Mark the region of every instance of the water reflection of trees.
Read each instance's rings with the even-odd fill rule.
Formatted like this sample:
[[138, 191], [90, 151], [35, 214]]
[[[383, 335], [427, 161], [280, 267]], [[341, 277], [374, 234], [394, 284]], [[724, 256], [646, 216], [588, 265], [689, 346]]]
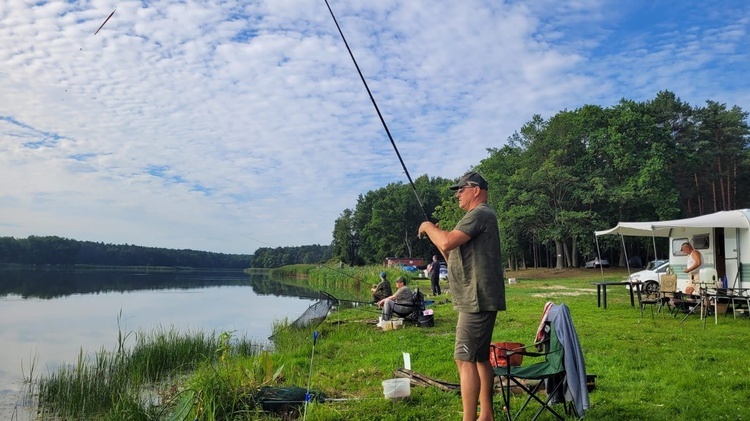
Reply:
[[316, 298], [318, 293], [305, 286], [282, 283], [275, 280], [271, 280], [268, 276], [262, 275], [249, 275], [249, 281], [250, 285], [255, 293], [259, 295], [290, 296], [305, 298]]
[[195, 289], [222, 286], [250, 286], [255, 294], [318, 299], [320, 289], [342, 300], [358, 300], [358, 294], [350, 289], [338, 288], [330, 286], [311, 287], [306, 279], [272, 279], [266, 274], [250, 274], [237, 270], [211, 271], [203, 270], [167, 272], [147, 272], [141, 273], [129, 271], [94, 270], [32, 269], [25, 268], [0, 270], [0, 297], [8, 295], [16, 295], [26, 298], [52, 299], [75, 294], [88, 294], [145, 290], [182, 289]]
[[[277, 294], [289, 296], [297, 296], [305, 298], [325, 299], [325, 293], [339, 300], [338, 306], [345, 308], [366, 305], [371, 303], [368, 291], [365, 298], [362, 297], [361, 282], [351, 282], [345, 286], [341, 286], [337, 283], [315, 282], [314, 280], [306, 278], [275, 278], [272, 280], [266, 277], [258, 277], [258, 280], [253, 279], [251, 283], [256, 294]], [[258, 287], [255, 282], [262, 286]]]
[[24, 298], [37, 298], [50, 299], [75, 294], [87, 294], [107, 292], [123, 292], [141, 290], [181, 289], [191, 289], [221, 286], [246, 286], [251, 284], [250, 277], [240, 271], [204, 271], [141, 273], [125, 271], [58, 270], [4, 270], [0, 271], [0, 296], [9, 295], [18, 295]]

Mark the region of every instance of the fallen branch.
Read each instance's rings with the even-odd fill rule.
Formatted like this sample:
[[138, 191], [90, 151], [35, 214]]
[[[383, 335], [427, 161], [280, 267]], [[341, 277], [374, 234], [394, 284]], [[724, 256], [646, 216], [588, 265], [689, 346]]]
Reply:
[[403, 368], [399, 368], [393, 372], [394, 377], [409, 378], [411, 385], [420, 386], [431, 386], [436, 387], [441, 390], [449, 392], [460, 393], [460, 385], [432, 378], [416, 372]]

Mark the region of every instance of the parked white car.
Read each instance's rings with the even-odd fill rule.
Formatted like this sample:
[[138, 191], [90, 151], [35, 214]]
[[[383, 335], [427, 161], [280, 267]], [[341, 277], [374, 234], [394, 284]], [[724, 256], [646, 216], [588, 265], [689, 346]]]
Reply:
[[629, 276], [626, 281], [631, 282], [639, 282], [643, 283], [642, 291], [643, 291], [648, 295], [656, 295], [660, 289], [661, 276], [667, 273], [669, 266], [669, 260], [655, 260], [648, 263], [645, 269], [634, 273]]
[[601, 267], [608, 268], [610, 265], [607, 259], [602, 257], [601, 262], [598, 257], [586, 262], [584, 266], [586, 268], [599, 268]]

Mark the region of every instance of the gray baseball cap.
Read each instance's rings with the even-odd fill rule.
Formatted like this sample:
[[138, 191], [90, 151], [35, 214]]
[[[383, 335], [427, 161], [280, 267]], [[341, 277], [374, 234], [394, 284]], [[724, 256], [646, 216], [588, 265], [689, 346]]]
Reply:
[[479, 173], [475, 172], [468, 172], [461, 177], [457, 183], [450, 186], [450, 190], [456, 190], [467, 185], [472, 186], [477, 186], [483, 190], [488, 190], [488, 183]]

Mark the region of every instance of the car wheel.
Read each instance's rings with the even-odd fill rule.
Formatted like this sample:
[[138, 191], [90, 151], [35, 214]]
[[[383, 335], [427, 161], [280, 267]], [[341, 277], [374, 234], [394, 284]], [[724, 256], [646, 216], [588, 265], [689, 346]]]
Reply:
[[643, 292], [646, 297], [657, 297], [659, 292], [659, 286], [658, 282], [651, 280], [644, 282], [643, 288]]

